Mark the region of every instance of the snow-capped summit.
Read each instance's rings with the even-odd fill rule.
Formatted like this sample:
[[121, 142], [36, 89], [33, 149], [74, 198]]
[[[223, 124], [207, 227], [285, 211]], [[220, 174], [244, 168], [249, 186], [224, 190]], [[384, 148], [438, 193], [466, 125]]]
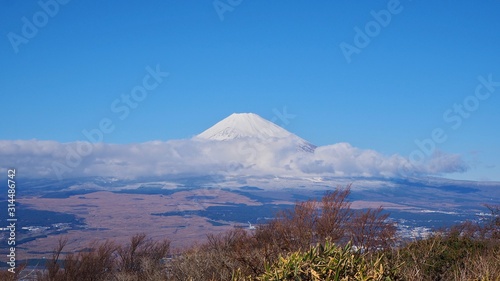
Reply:
[[218, 140], [220, 141], [247, 138], [251, 138], [266, 141], [276, 139], [284, 139], [286, 138], [298, 143], [301, 150], [308, 151], [313, 151], [315, 146], [275, 124], [253, 113], [233, 113], [213, 126], [198, 135], [197, 138], [212, 140]]
[[262, 139], [277, 138], [283, 138], [290, 137], [292, 134], [284, 129], [254, 113], [234, 113], [212, 126], [197, 136], [201, 138], [216, 140], [224, 140], [241, 138], [250, 137]]

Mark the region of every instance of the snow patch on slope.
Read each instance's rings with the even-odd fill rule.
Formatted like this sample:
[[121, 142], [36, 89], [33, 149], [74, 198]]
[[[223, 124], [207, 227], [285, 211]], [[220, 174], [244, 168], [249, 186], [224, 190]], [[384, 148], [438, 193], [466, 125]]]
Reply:
[[278, 139], [288, 139], [297, 146], [300, 151], [314, 152], [315, 146], [275, 124], [253, 113], [233, 113], [213, 126], [196, 136], [195, 138], [200, 139], [224, 141], [239, 139], [255, 139], [261, 141], [275, 141]]
[[293, 136], [291, 133], [271, 122], [266, 120], [258, 115], [253, 113], [234, 113], [214, 125], [197, 136], [199, 138], [215, 140], [225, 140], [249, 137], [261, 139], [280, 138], [285, 138]]

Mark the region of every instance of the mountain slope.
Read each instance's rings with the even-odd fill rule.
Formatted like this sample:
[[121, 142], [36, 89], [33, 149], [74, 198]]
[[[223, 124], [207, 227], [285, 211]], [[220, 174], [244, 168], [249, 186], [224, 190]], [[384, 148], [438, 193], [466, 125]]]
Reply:
[[284, 138], [289, 137], [293, 134], [269, 121], [268, 121], [254, 113], [234, 113], [220, 121], [213, 126], [198, 135], [198, 137], [207, 139], [218, 140], [224, 140], [248, 137], [252, 137], [261, 139], [278, 138]]
[[246, 139], [250, 138], [265, 141], [271, 141], [274, 139], [288, 139], [293, 142], [297, 143], [299, 150], [311, 152], [315, 150], [315, 146], [295, 135], [254, 113], [233, 113], [213, 126], [196, 136], [195, 138], [221, 141], [239, 139]]

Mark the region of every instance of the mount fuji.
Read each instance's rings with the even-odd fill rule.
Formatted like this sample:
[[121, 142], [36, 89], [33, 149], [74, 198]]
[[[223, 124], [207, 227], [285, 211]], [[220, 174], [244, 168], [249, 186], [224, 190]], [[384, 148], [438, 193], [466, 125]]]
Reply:
[[[250, 221], [254, 224], [264, 222], [280, 209], [291, 207], [298, 200], [314, 198], [336, 186], [353, 185], [351, 196], [354, 209], [384, 206], [399, 225], [403, 237], [414, 237], [427, 234], [428, 229], [471, 218], [484, 211], [481, 203], [500, 204], [500, 183], [476, 182], [462, 182], [427, 176], [461, 169], [461, 159], [452, 155], [440, 154], [419, 165], [414, 165], [398, 154], [388, 156], [373, 150], [354, 147], [348, 143], [339, 143], [317, 147], [296, 135], [253, 113], [234, 113], [193, 138], [128, 144], [119, 144], [80, 142], [64, 143], [34, 140], [0, 141], [0, 159], [19, 170], [23, 192], [20, 208], [28, 208], [34, 213], [24, 225], [40, 227], [41, 231], [24, 231], [19, 234], [23, 249], [40, 254], [40, 259], [52, 250], [43, 248], [48, 238], [57, 243], [60, 234], [71, 232], [76, 241], [92, 241], [96, 235], [104, 239], [116, 239], [117, 233], [127, 237], [139, 232], [144, 232], [153, 237], [168, 237], [179, 244], [204, 239], [206, 235]], [[0, 166], [1, 174], [6, 176], [8, 167]], [[64, 230], [54, 227], [54, 221], [64, 226]], [[401, 172], [401, 167], [407, 168], [409, 176]], [[48, 210], [54, 218], [46, 219]]]
[[[102, 238], [115, 239], [118, 232], [127, 237], [139, 232], [143, 232], [183, 242], [198, 237], [202, 240], [208, 234], [241, 223], [261, 223], [282, 208], [292, 207], [297, 200], [314, 198], [336, 186], [346, 186], [353, 184], [352, 192], [353, 208], [358, 209], [383, 206], [399, 224], [403, 236], [413, 237], [413, 229], [423, 229], [423, 236], [430, 227], [441, 227], [447, 223], [473, 218], [484, 211], [483, 203], [500, 204], [500, 183], [456, 181], [433, 177], [444, 172], [460, 171], [463, 166], [460, 157], [441, 153], [416, 165], [400, 155], [385, 155], [373, 150], [354, 147], [348, 143], [337, 143], [317, 147], [296, 135], [253, 113], [234, 113], [192, 138], [127, 144], [93, 143], [82, 141], [69, 143], [35, 140], [0, 141], [0, 159], [20, 171], [19, 179], [23, 189], [21, 208], [28, 208], [37, 215], [22, 216], [31, 220], [23, 225], [45, 228], [40, 232], [24, 231], [18, 240], [27, 242], [21, 247], [44, 255], [52, 250], [41, 247], [50, 236], [56, 244], [60, 233], [70, 232], [76, 237], [92, 240], [97, 235]], [[53, 222], [66, 222], [62, 220], [46, 220], [46, 211], [51, 211], [53, 216], [70, 215], [69, 229], [54, 228]], [[0, 166], [5, 177], [9, 168]]]
[[281, 140], [286, 140], [297, 145], [297, 151], [314, 152], [316, 146], [265, 119], [254, 113], [233, 113], [213, 126], [196, 136], [195, 138], [201, 139], [223, 141], [241, 139], [254, 140], [264, 142], [271, 142]]
[[194, 137], [183, 139], [127, 144], [93, 143], [89, 141], [80, 141], [68, 143], [61, 143], [53, 141], [31, 140], [0, 141], [0, 157], [3, 161], [26, 171], [26, 175], [35, 178], [57, 177], [58, 179], [67, 178], [102, 176], [128, 179], [152, 176], [168, 177], [179, 175], [215, 175], [284, 177], [282, 176], [315, 178], [332, 177], [397, 177], [431, 175], [438, 176], [444, 173], [460, 172], [467, 168], [460, 156], [455, 154], [437, 153], [428, 157], [419, 163], [413, 163], [399, 154], [385, 155], [374, 150], [355, 147], [346, 142], [317, 146], [253, 113], [234, 113]]

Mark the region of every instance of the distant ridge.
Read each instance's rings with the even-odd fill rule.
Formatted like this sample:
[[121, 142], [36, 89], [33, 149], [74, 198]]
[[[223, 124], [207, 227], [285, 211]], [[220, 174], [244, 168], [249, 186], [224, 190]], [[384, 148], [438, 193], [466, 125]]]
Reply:
[[227, 140], [242, 139], [246, 139], [250, 138], [267, 141], [271, 141], [274, 139], [289, 139], [290, 141], [297, 142], [300, 150], [311, 152], [317, 147], [277, 125], [253, 113], [234, 113], [232, 114], [198, 135], [195, 137], [202, 139], [223, 141]]

